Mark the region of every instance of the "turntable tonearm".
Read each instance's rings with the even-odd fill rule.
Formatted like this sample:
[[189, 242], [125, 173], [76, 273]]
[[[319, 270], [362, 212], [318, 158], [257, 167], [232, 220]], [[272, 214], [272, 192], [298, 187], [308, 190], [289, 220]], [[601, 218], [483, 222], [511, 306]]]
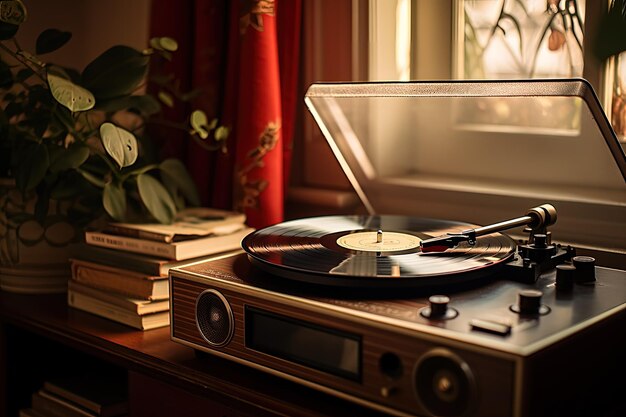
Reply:
[[529, 240], [531, 244], [535, 241], [535, 234], [543, 234], [543, 243], [548, 244], [550, 243], [547, 232], [547, 227], [555, 223], [557, 218], [556, 209], [549, 203], [533, 208], [524, 216], [481, 227], [465, 230], [458, 233], [449, 233], [445, 236], [432, 238], [421, 242], [421, 248], [422, 252], [440, 252], [456, 246], [462, 242], [467, 242], [471, 245], [475, 245], [477, 237], [492, 233], [511, 229], [516, 227], [528, 225], [531, 235]]

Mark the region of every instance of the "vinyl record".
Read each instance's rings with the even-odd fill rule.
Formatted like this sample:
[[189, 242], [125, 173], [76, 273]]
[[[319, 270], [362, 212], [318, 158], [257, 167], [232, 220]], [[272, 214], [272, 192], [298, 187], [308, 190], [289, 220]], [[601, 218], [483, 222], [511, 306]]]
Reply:
[[372, 287], [416, 287], [453, 284], [492, 274], [497, 266], [507, 261], [514, 255], [516, 246], [514, 241], [504, 234], [496, 233], [479, 237], [474, 247], [464, 243], [455, 248], [439, 253], [422, 253], [419, 247], [421, 240], [477, 227], [469, 224], [431, 219], [421, 219], [402, 216], [325, 216], [289, 221], [258, 230], [247, 236], [241, 244], [254, 265], [261, 269], [284, 278], [333, 286]]

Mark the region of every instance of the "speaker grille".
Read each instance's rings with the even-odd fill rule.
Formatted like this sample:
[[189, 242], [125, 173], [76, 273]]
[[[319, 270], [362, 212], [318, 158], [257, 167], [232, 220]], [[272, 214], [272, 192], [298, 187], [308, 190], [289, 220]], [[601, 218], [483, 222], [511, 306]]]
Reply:
[[438, 348], [427, 352], [419, 361], [415, 369], [414, 380], [416, 392], [419, 402], [433, 415], [444, 417], [458, 417], [468, 415], [475, 405], [475, 389], [473, 375], [468, 365], [457, 356], [443, 348]]
[[234, 327], [234, 320], [232, 311], [229, 304], [222, 294], [217, 291], [211, 289], [203, 292], [198, 296], [196, 303], [196, 320], [198, 328], [203, 338], [210, 344], [214, 346], [222, 346], [228, 343], [233, 335]]

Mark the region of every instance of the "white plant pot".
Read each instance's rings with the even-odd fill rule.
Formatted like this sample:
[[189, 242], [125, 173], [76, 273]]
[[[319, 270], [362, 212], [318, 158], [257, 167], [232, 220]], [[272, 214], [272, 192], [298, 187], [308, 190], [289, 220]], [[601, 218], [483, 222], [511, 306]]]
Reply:
[[0, 179], [0, 290], [4, 291], [35, 294], [48, 293], [61, 293], [66, 291], [68, 279], [71, 273], [69, 260], [76, 244], [77, 231], [62, 214], [58, 204], [51, 205], [51, 209], [43, 225], [33, 219], [22, 222], [13, 221], [16, 215], [34, 212], [35, 198], [24, 200], [22, 195], [14, 186], [12, 180]]

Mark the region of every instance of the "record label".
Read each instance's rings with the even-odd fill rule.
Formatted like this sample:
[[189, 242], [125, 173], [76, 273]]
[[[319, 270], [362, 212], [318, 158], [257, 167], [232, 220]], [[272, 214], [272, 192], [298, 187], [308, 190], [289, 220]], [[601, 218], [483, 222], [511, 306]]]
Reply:
[[375, 231], [369, 231], [363, 232], [350, 233], [337, 239], [338, 245], [347, 249], [359, 251], [380, 252], [402, 251], [420, 248], [420, 239], [416, 236], [404, 233]]

